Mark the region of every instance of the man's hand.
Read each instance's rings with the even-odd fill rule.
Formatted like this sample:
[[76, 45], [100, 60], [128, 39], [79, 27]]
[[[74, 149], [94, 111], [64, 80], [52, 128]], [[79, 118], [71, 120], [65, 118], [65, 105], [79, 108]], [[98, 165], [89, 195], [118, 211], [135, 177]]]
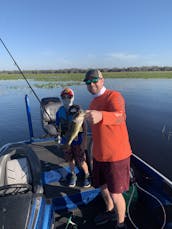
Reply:
[[86, 110], [86, 115], [85, 116], [88, 121], [93, 124], [95, 124], [99, 123], [102, 119], [102, 112], [101, 111], [91, 110]]

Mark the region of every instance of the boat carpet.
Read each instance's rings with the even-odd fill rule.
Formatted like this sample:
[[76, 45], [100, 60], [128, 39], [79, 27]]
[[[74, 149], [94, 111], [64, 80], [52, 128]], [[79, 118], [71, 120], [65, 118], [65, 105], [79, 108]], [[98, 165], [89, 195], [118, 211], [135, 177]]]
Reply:
[[[81, 193], [82, 191], [91, 190], [93, 189], [93, 187], [85, 188], [81, 187], [84, 185], [82, 185], [83, 179], [82, 172], [77, 171], [75, 172], [78, 172], [77, 177], [78, 175], [76, 187], [72, 188], [68, 187], [66, 182], [67, 175], [70, 171], [67, 171], [68, 165], [68, 163], [64, 160], [62, 151], [60, 149], [56, 143], [57, 142], [50, 142], [44, 143], [40, 142], [42, 143], [32, 143], [30, 146], [32, 149], [37, 155], [40, 160], [42, 165], [42, 169], [45, 175], [46, 179], [50, 179], [49, 180], [45, 180], [44, 187], [45, 193], [47, 198], [54, 198], [59, 196], [68, 195], [72, 195], [77, 193]], [[57, 177], [59, 176], [59, 171], [61, 175], [61, 178]], [[58, 171], [57, 173], [55, 172]]]

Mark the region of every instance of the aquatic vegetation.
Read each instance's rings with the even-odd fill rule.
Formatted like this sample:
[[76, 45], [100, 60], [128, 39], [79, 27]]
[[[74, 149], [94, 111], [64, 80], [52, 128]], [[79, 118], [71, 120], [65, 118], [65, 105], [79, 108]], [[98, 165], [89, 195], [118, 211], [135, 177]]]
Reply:
[[57, 88], [61, 86], [64, 87], [69, 87], [73, 85], [79, 85], [83, 82], [73, 81], [64, 81], [66, 82], [61, 81], [57, 82], [58, 81], [54, 82], [50, 82], [44, 83], [41, 84], [40, 82], [33, 85], [37, 88]]
[[[51, 81], [56, 82], [54, 81], [63, 82], [67, 81], [69, 82], [73, 82], [75, 81], [82, 82], [82, 81], [84, 77], [84, 73], [38, 73], [30, 73], [32, 74], [26, 73], [25, 76], [28, 80], [43, 81]], [[164, 78], [169, 79], [167, 78], [172, 78], [172, 71], [135, 71], [131, 72], [128, 71], [124, 72], [103, 72], [104, 77], [107, 78], [153, 78]], [[11, 74], [1, 72], [0, 75], [0, 80], [10, 80], [23, 79], [23, 76], [19, 73], [9, 73]]]

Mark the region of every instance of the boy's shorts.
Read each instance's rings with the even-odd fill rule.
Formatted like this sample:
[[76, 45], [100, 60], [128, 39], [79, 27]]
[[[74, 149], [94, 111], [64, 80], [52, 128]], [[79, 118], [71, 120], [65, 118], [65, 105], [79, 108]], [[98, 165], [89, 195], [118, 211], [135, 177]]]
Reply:
[[69, 150], [64, 152], [64, 156], [66, 161], [68, 162], [73, 160], [74, 159], [76, 163], [80, 165], [80, 164], [86, 160], [86, 156], [84, 151], [82, 151], [80, 145], [71, 145], [70, 149]]
[[128, 190], [129, 189], [130, 175], [130, 156], [129, 158], [115, 162], [99, 162], [94, 159], [93, 160], [93, 186], [96, 188], [106, 184], [108, 188], [108, 190], [112, 193], [123, 193], [123, 192]]

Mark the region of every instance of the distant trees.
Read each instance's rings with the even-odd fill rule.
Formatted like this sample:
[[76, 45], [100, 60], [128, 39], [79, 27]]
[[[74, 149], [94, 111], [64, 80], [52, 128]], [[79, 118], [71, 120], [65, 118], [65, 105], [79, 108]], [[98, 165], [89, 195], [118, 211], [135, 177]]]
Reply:
[[[143, 72], [150, 71], [172, 71], [172, 67], [168, 66], [161, 66], [163, 67], [157, 66], [142, 66], [140, 67], [136, 67], [118, 68], [117, 67], [111, 68], [98, 68], [103, 72], [128, 72], [145, 71]], [[67, 69], [47, 70], [23, 70], [23, 73], [28, 74], [49, 74], [66, 73], [85, 73], [88, 69], [70, 68], [71, 69], [65, 68]], [[13, 74], [17, 74], [20, 72], [15, 70], [11, 71], [0, 71], [0, 73]]]

